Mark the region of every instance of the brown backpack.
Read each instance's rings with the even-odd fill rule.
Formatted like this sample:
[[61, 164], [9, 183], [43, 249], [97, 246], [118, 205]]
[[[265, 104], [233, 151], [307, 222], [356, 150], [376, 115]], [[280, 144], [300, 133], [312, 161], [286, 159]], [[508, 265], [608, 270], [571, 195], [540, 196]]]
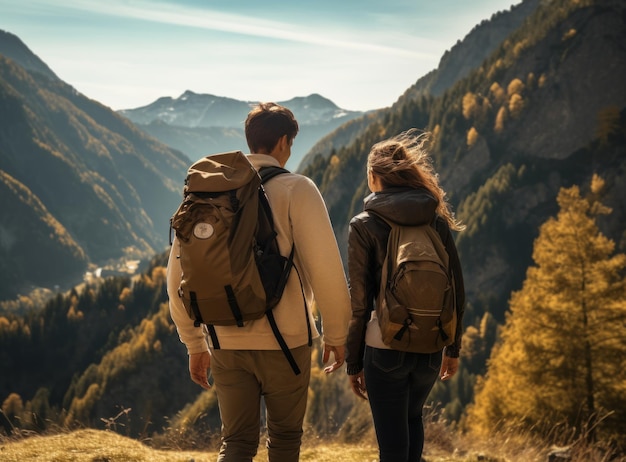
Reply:
[[438, 232], [429, 224], [418, 226], [401, 226], [388, 221], [391, 227], [387, 247], [387, 254], [383, 263], [380, 288], [376, 303], [376, 312], [384, 343], [390, 347], [397, 350], [421, 353], [435, 353], [454, 342], [457, 321], [453, 280], [449, 268], [449, 258]]
[[267, 316], [279, 344], [297, 375], [299, 371], [278, 329], [272, 311], [280, 299], [293, 265], [294, 246], [288, 257], [282, 256], [278, 250], [271, 209], [262, 185], [271, 178], [288, 170], [277, 167], [267, 167], [258, 172], [240, 150], [206, 156], [191, 165], [185, 183], [183, 201], [171, 219], [171, 227], [175, 232], [180, 244], [180, 261], [182, 272], [179, 294], [188, 314], [197, 326], [207, 324], [214, 348], [220, 348], [214, 326], [243, 325], [246, 321], [255, 320]]

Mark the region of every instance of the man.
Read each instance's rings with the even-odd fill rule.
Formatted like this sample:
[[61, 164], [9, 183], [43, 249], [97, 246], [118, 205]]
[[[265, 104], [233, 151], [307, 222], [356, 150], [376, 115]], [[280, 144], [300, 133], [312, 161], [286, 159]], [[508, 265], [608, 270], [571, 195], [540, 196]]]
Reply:
[[[168, 290], [171, 316], [175, 323], [181, 340], [186, 345], [189, 355], [189, 367], [192, 380], [204, 388], [210, 388], [207, 378], [209, 367], [212, 372], [222, 420], [222, 441], [218, 462], [251, 461], [256, 454], [259, 442], [261, 396], [265, 401], [268, 438], [267, 443], [269, 459], [273, 462], [298, 461], [307, 399], [311, 361], [310, 336], [319, 337], [311, 311], [314, 301], [321, 315], [323, 335], [323, 362], [329, 362], [331, 352], [335, 361], [324, 370], [329, 374], [344, 364], [344, 348], [351, 311], [347, 283], [336, 241], [324, 202], [315, 184], [307, 177], [291, 173], [284, 173], [269, 180], [264, 186], [272, 209], [279, 247], [283, 255], [288, 255], [293, 242], [295, 246], [294, 266], [280, 302], [274, 309], [274, 315], [279, 329], [296, 361], [301, 373], [296, 375], [280, 348], [266, 318], [247, 323], [244, 327], [230, 326], [215, 326], [220, 349], [209, 346], [204, 326], [194, 328], [194, 321], [189, 318], [177, 293], [181, 278], [178, 244], [174, 239], [168, 265]], [[249, 159], [256, 169], [266, 166], [284, 166], [289, 158], [293, 141], [298, 131], [298, 124], [290, 110], [274, 103], [262, 103], [251, 110], [245, 123], [245, 133], [250, 152]]]

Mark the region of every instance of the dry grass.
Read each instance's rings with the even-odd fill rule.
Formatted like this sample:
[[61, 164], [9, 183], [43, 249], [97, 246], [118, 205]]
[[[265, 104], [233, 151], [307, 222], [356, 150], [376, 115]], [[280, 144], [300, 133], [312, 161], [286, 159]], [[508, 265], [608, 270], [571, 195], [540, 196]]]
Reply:
[[[217, 451], [163, 450], [154, 449], [136, 440], [122, 436], [114, 432], [88, 429], [45, 436], [31, 436], [26, 438], [14, 439], [5, 438], [0, 441], [0, 460], [4, 462], [175, 462], [214, 462], [217, 458]], [[378, 452], [376, 446], [367, 441], [358, 445], [334, 443], [312, 438], [304, 441], [300, 458], [301, 462], [377, 462]], [[425, 460], [429, 462], [473, 462], [479, 460], [476, 455], [446, 454], [437, 449], [438, 454], [425, 455]], [[262, 444], [254, 462], [267, 461], [267, 451]], [[500, 462], [500, 459], [482, 459], [488, 462]]]
[[138, 441], [124, 437], [113, 432], [86, 429], [68, 433], [62, 433], [50, 436], [35, 436], [10, 442], [5, 440], [0, 448], [0, 460], [10, 462], [20, 462], [24, 461], [43, 462], [120, 462], [143, 461], [166, 462], [215, 461], [216, 454], [188, 451], [165, 451], [152, 449]]
[[[114, 432], [90, 429], [72, 431], [62, 431], [56, 434], [44, 436], [30, 436], [23, 434], [12, 438], [0, 436], [0, 461], [7, 462], [213, 462], [217, 459], [217, 450], [197, 450], [155, 449], [137, 440], [120, 435]], [[546, 444], [528, 436], [506, 433], [495, 435], [488, 440], [480, 440], [451, 432], [442, 422], [427, 421], [427, 441], [424, 457], [425, 462], [545, 462], [550, 449]], [[377, 445], [369, 438], [365, 438], [357, 444], [339, 443], [313, 437], [307, 438], [305, 433], [300, 460], [306, 462], [377, 462]], [[574, 452], [572, 460], [576, 462], [616, 462], [626, 460], [593, 448]], [[267, 461], [267, 451], [262, 442], [255, 462]]]
[[[49, 436], [34, 436], [17, 440], [4, 439], [0, 446], [0, 459], [4, 462], [143, 462], [214, 462], [217, 458], [217, 452], [159, 450], [153, 449], [136, 440], [125, 437], [113, 432], [86, 429]], [[310, 462], [335, 462], [340, 460], [347, 462], [371, 462], [377, 460], [377, 450], [373, 447], [360, 447], [353, 445], [325, 444], [321, 446], [302, 447], [300, 460]], [[267, 450], [261, 447], [255, 462], [267, 461]]]

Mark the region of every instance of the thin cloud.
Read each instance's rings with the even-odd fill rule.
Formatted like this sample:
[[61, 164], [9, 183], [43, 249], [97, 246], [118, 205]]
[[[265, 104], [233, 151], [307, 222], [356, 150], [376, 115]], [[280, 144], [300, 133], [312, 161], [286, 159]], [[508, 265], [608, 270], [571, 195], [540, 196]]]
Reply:
[[303, 30], [300, 25], [297, 30], [290, 24], [273, 21], [237, 14], [231, 14], [168, 3], [137, 1], [131, 3], [123, 2], [93, 2], [89, 0], [73, 0], [62, 3], [64, 7], [93, 13], [152, 22], [224, 32], [263, 38], [276, 39], [293, 42], [329, 47], [408, 56], [416, 58], [426, 55], [417, 51], [354, 40], [347, 40], [329, 36], [327, 30], [322, 33], [318, 30], [312, 31]]

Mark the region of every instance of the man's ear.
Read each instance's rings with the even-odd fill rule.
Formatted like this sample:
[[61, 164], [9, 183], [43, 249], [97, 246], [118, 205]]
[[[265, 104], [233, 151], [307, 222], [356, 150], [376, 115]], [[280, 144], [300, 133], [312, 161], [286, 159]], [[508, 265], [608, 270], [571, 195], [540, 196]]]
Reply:
[[285, 150], [288, 146], [289, 148], [289, 139], [288, 135], [284, 134], [279, 140], [280, 146], [281, 144], [281, 149]]
[[286, 147], [287, 147], [288, 143], [287, 135], [284, 135], [278, 139], [275, 146], [269, 154], [272, 155], [278, 153], [283, 152]]

